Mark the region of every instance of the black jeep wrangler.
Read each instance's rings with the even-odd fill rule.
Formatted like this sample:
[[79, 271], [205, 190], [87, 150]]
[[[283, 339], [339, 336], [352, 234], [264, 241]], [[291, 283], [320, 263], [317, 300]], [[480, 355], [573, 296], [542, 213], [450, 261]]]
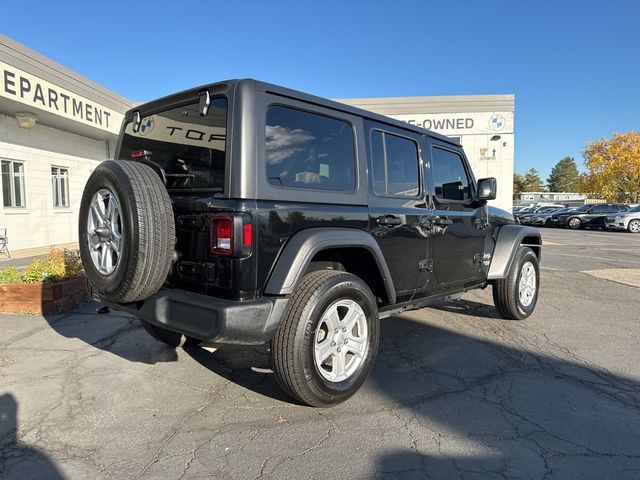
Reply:
[[81, 254], [93, 296], [112, 308], [136, 315], [153, 338], [177, 347], [185, 338], [189, 343], [254, 345], [271, 341], [274, 371], [280, 384], [292, 397], [312, 406], [331, 406], [352, 396], [370, 373], [378, 347], [380, 318], [429, 305], [432, 301], [492, 284], [494, 303], [503, 318], [524, 319], [533, 312], [538, 297], [541, 238], [537, 229], [516, 224], [511, 215], [486, 205], [496, 194], [495, 178], [476, 181], [461, 146], [447, 137], [353, 107], [254, 80], [232, 80], [204, 86], [140, 105], [126, 114], [115, 158], [98, 166], [87, 181], [81, 204], [79, 227]]

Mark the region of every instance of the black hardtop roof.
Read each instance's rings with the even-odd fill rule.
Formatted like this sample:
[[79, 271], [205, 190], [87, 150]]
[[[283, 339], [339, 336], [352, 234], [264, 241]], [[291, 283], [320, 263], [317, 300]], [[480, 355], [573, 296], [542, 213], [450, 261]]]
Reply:
[[298, 100], [369, 119], [421, 134], [425, 134], [453, 145], [460, 146], [457, 142], [447, 136], [386, 116], [335, 101], [273, 84], [252, 79], [232, 79], [203, 85], [165, 96], [139, 105], [129, 110], [125, 116], [127, 120], [131, 119], [132, 112], [137, 110], [150, 111], [159, 110], [169, 104], [178, 103], [188, 98], [192, 98], [203, 90], [232, 91], [248, 87], [261, 92], [269, 93]]

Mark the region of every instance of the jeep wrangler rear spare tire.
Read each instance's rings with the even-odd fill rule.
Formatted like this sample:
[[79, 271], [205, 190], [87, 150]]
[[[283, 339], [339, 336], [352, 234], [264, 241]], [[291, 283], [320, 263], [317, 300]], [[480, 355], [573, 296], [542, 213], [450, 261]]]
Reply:
[[523, 320], [530, 316], [535, 308], [538, 296], [539, 284], [539, 273], [538, 258], [530, 247], [519, 246], [507, 276], [503, 279], [495, 280], [492, 287], [494, 303], [501, 316], [506, 319], [517, 320]]
[[291, 297], [287, 311], [272, 343], [273, 364], [276, 377], [285, 391], [305, 404], [317, 407], [327, 407], [341, 402], [352, 396], [360, 387], [370, 373], [377, 352], [379, 337], [379, 323], [377, 307], [373, 294], [365, 282], [358, 277], [348, 273], [330, 270], [320, 270], [308, 273], [303, 279], [299, 288]]
[[79, 240], [82, 262], [94, 295], [106, 301], [117, 303], [127, 303], [143, 300], [158, 291], [164, 282], [171, 266], [175, 239], [174, 216], [169, 196], [160, 178], [149, 166], [131, 161], [105, 161], [98, 166], [88, 179], [81, 201], [79, 216]]

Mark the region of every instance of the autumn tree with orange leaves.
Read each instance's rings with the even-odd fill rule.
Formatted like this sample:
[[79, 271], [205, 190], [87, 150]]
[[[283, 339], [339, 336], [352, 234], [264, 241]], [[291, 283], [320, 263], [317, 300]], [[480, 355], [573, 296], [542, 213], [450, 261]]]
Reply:
[[588, 171], [580, 177], [581, 190], [585, 193], [593, 194], [603, 197], [608, 201], [619, 202], [640, 202], [640, 132], [629, 132], [622, 134], [614, 134], [612, 139], [603, 139], [587, 144], [583, 153], [585, 166]]

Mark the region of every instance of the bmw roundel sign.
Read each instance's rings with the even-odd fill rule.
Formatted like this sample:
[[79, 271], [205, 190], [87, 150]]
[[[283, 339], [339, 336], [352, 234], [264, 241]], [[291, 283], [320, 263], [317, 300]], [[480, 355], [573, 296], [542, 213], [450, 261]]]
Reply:
[[496, 114], [491, 116], [489, 120], [489, 127], [494, 131], [499, 131], [504, 129], [506, 125], [506, 120], [502, 115]]

